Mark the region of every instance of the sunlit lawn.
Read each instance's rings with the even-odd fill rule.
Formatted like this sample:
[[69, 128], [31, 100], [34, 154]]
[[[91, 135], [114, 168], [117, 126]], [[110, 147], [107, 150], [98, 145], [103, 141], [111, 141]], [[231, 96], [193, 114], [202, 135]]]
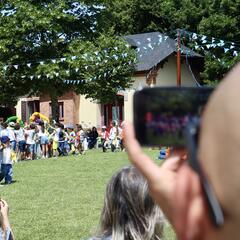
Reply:
[[[112, 153], [102, 153], [101, 150], [94, 150], [86, 152], [88, 154], [81, 156], [72, 156], [61, 158], [54, 158], [43, 160], [26, 161], [18, 163], [14, 165], [14, 178], [17, 182], [11, 185], [0, 187], [1, 197], [7, 200], [10, 206], [10, 218], [15, 235], [17, 240], [30, 240], [34, 239], [49, 240], [63, 240], [86, 239], [94, 233], [97, 227], [102, 206], [104, 193], [106, 184], [114, 172], [121, 167], [129, 164], [126, 153], [122, 152]], [[167, 232], [166, 239], [174, 239], [174, 236], [168, 227]], [[151, 157], [156, 158], [158, 152], [145, 150]]]

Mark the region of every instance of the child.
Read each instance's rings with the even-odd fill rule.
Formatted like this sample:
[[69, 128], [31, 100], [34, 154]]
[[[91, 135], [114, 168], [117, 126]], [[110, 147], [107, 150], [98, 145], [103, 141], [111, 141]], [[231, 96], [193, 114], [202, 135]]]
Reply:
[[77, 132], [76, 141], [75, 145], [77, 150], [78, 150], [80, 154], [84, 154], [84, 146], [85, 134], [83, 129], [81, 125], [78, 125], [77, 128]]
[[101, 144], [103, 152], [106, 152], [107, 151], [107, 147], [109, 139], [109, 134], [107, 130], [106, 131], [106, 126], [102, 126], [101, 139]]
[[13, 171], [12, 167], [13, 161], [12, 159], [13, 157], [12, 151], [10, 143], [10, 138], [7, 136], [3, 136], [1, 139], [1, 145], [0, 150], [2, 153], [1, 155], [2, 159], [1, 166], [0, 183], [4, 178], [5, 180], [5, 184], [10, 184], [12, 183]]
[[52, 134], [51, 134], [49, 138], [52, 143], [52, 155], [53, 157], [57, 157], [58, 155], [58, 150], [57, 152], [58, 146], [58, 138], [57, 134], [58, 135], [56, 131], [54, 130]]
[[26, 142], [28, 150], [29, 155], [30, 154], [27, 159], [29, 159], [33, 160], [35, 156], [35, 136], [36, 132], [35, 128], [36, 130], [35, 124], [31, 124], [29, 128], [25, 132]]
[[70, 148], [70, 152], [73, 154], [75, 154], [75, 142], [76, 134], [73, 128], [72, 127], [70, 128], [69, 126], [68, 130], [69, 132], [69, 136], [68, 140]]

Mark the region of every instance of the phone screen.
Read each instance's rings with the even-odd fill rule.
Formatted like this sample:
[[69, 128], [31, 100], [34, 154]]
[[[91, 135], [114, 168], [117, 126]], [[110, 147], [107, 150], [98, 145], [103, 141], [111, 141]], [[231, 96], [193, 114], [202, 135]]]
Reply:
[[204, 107], [207, 102], [209, 97], [213, 90], [213, 88], [205, 87], [196, 88], [186, 87], [169, 87], [167, 88], [157, 87], [155, 88], [146, 88], [135, 93], [134, 98], [134, 123], [136, 136], [140, 144], [147, 146], [162, 146], [180, 148], [185, 146], [185, 134], [184, 132], [186, 124], [190, 121], [199, 121], [201, 117]]

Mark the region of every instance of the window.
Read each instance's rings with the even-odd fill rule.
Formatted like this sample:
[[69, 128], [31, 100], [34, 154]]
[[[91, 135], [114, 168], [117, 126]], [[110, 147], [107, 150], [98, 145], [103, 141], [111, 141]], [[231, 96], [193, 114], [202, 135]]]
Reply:
[[[59, 114], [59, 118], [60, 120], [64, 119], [64, 102], [58, 102]], [[52, 116], [52, 112], [51, 103], [49, 103], [49, 108], [50, 106], [49, 113], [50, 119]]]
[[64, 117], [64, 102], [60, 102], [58, 103], [59, 109], [59, 119], [63, 119]]

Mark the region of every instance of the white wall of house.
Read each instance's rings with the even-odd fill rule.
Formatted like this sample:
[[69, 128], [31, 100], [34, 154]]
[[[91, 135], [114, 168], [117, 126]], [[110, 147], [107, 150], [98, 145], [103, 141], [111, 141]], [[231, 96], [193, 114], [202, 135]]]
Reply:
[[94, 126], [99, 127], [101, 126], [101, 106], [95, 102], [90, 99], [88, 99], [84, 96], [86, 95], [81, 95], [80, 98], [79, 120], [80, 124], [85, 128]]
[[124, 120], [126, 120], [132, 122], [133, 118], [133, 97], [135, 90], [133, 89], [128, 89], [130, 90], [126, 90], [124, 94]]
[[21, 105], [21, 100], [22, 99], [18, 100], [16, 107], [15, 105], [16, 111], [16, 116], [19, 116], [17, 117], [22, 118], [22, 105], [21, 107], [22, 103]]
[[[156, 81], [156, 85], [159, 86], [176, 86], [177, 71], [176, 62], [176, 57], [173, 55], [171, 55], [165, 63], [163, 67], [158, 70], [157, 78]], [[184, 60], [184, 62], [181, 65], [181, 76], [182, 86], [195, 86], [195, 83], [189, 70], [187, 65]]]
[[[162, 69], [161, 67], [158, 71], [156, 79], [156, 86], [176, 86], [176, 78], [177, 74], [176, 65], [176, 57], [172, 55], [168, 59], [168, 60], [164, 65]], [[124, 100], [124, 112], [125, 120], [132, 121], [133, 121], [133, 97], [135, 90], [142, 88], [140, 87], [145, 87], [147, 86], [146, 81], [146, 76], [135, 76], [134, 78], [134, 82], [132, 86], [132, 90], [129, 90], [125, 91]], [[196, 86], [188, 67], [184, 61], [181, 65], [182, 86]]]

